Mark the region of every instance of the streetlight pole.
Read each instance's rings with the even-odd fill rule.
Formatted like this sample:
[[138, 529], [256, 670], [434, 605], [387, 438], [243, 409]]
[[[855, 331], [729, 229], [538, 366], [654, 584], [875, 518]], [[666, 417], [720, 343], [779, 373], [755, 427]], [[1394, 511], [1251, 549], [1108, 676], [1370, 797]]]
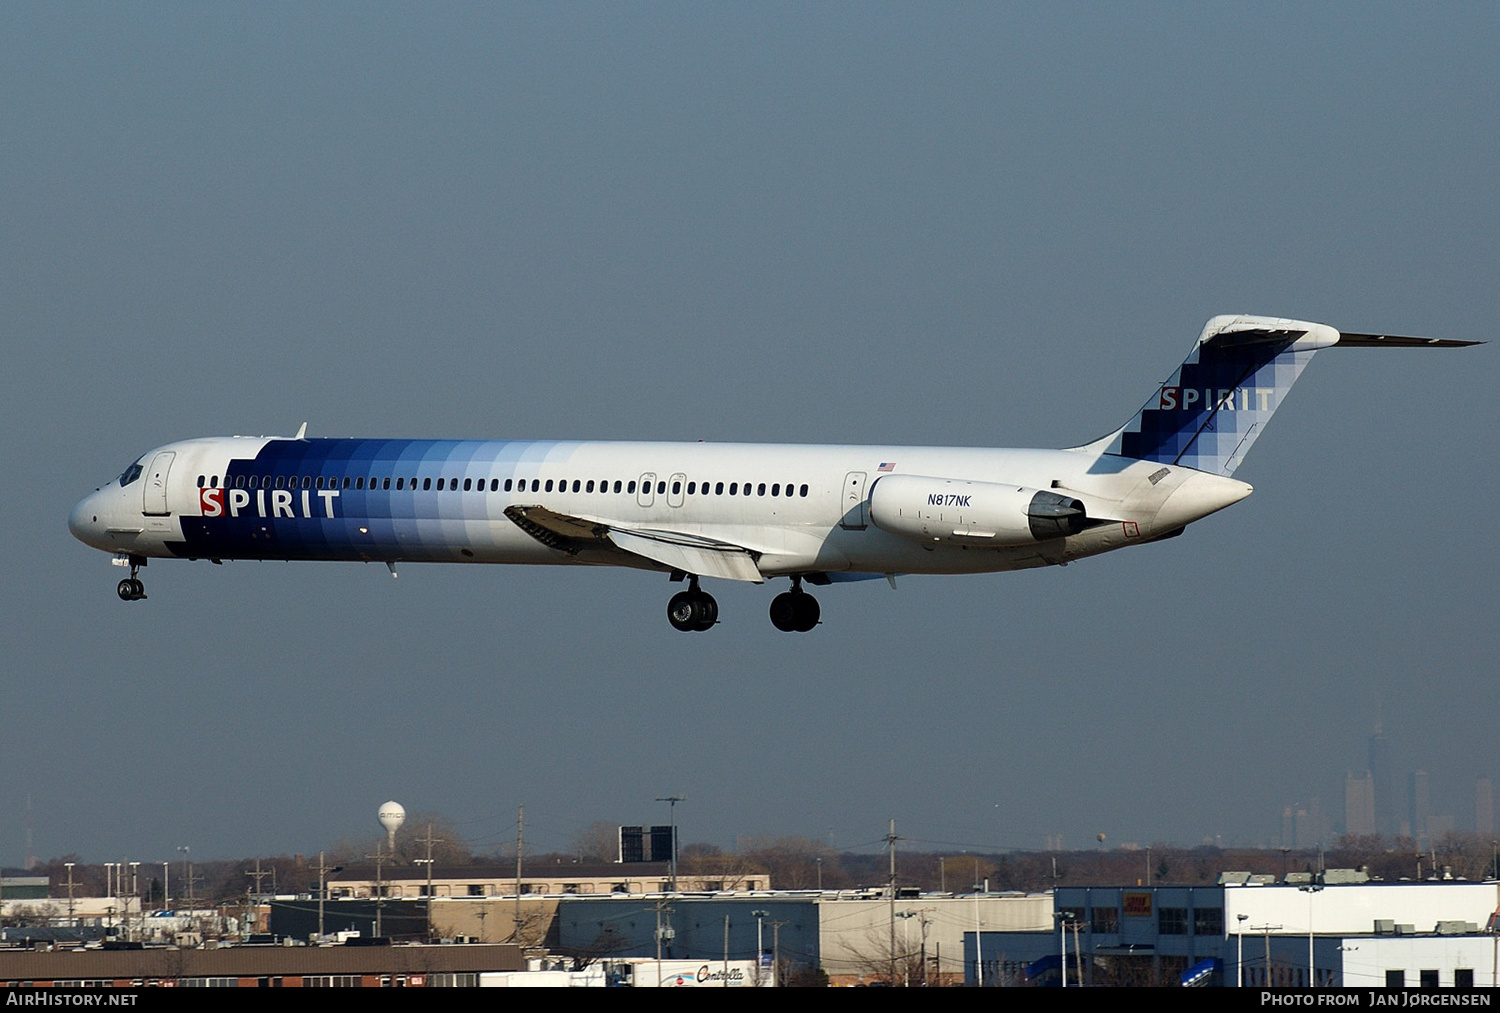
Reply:
[[107, 927], [112, 928], [114, 909], [114, 873], [115, 863], [105, 861], [104, 865], [106, 872], [106, 897], [109, 901], [106, 906], [107, 918]]
[[1321, 885], [1315, 884], [1309, 884], [1298, 888], [1308, 894], [1308, 901], [1309, 920], [1308, 929], [1308, 988], [1315, 988], [1314, 936], [1313, 919], [1313, 895], [1325, 888]]
[[984, 987], [983, 975], [984, 976], [982, 953], [982, 927], [979, 892], [981, 887], [977, 881], [978, 873], [978, 862], [976, 857], [975, 863], [976, 881], [974, 885], [974, 914], [976, 953], [976, 987]]
[[[138, 907], [140, 898], [138, 879], [138, 872], [139, 862], [129, 862], [130, 874], [130, 887], [131, 895], [136, 901]], [[144, 913], [142, 909], [139, 926], [142, 938], [144, 938]], [[130, 911], [129, 902], [127, 899], [126, 914], [128, 920]]]
[[910, 987], [910, 958], [911, 954], [909, 936], [909, 929], [910, 919], [917, 916], [919, 912], [909, 910], [897, 912], [897, 917], [901, 918], [903, 923], [903, 944], [902, 963], [903, 987]]
[[1060, 944], [1061, 974], [1061, 987], [1067, 987], [1067, 922], [1077, 916], [1072, 911], [1061, 911], [1056, 915], [1061, 943]]
[[1244, 913], [1238, 913], [1237, 918], [1237, 941], [1238, 945], [1237, 966], [1237, 987], [1243, 988], [1243, 936], [1244, 922], [1250, 917]]
[[763, 920], [768, 916], [768, 912], [762, 909], [757, 909], [751, 912], [757, 923], [757, 946], [755, 958], [755, 973], [754, 980], [757, 985], [760, 983], [764, 949], [763, 942]]

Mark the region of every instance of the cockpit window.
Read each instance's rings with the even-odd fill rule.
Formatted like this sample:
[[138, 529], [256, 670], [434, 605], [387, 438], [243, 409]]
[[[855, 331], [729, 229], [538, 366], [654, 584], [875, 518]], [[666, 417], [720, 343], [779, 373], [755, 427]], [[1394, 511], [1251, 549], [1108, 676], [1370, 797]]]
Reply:
[[121, 487], [127, 486], [139, 478], [143, 471], [143, 467], [139, 461], [131, 465], [120, 475], [119, 480]]

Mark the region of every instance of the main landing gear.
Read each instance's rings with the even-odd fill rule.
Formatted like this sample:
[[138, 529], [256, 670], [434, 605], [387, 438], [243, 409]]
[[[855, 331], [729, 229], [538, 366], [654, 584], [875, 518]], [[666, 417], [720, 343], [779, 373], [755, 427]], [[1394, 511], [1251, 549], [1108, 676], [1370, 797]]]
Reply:
[[819, 623], [820, 607], [816, 598], [802, 590], [800, 577], [794, 576], [792, 580], [792, 590], [778, 595], [772, 601], [769, 610], [770, 619], [775, 628], [784, 632], [809, 632]]
[[706, 631], [717, 623], [718, 607], [716, 600], [709, 594], [700, 590], [697, 576], [691, 576], [689, 590], [677, 593], [671, 598], [667, 607], [667, 616], [672, 626], [679, 631]]
[[143, 582], [137, 576], [139, 567], [144, 565], [144, 559], [137, 557], [130, 557], [130, 577], [120, 580], [117, 586], [117, 593], [120, 599], [124, 601], [146, 600]]
[[[714, 597], [699, 589], [698, 577], [679, 572], [674, 575], [674, 580], [689, 579], [689, 589], [675, 594], [667, 605], [667, 617], [672, 626], [679, 631], [706, 631], [718, 622], [718, 605]], [[771, 603], [769, 613], [772, 624], [782, 632], [810, 632], [820, 621], [820, 607], [816, 599], [802, 589], [802, 576], [792, 576], [792, 589], [776, 596]]]

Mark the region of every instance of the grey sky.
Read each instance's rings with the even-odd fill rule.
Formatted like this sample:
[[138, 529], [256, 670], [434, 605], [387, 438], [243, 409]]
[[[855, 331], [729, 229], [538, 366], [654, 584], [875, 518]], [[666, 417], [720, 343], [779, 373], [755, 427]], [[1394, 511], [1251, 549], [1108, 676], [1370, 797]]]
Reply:
[[155, 563], [148, 603], [119, 603], [107, 558], [68, 537], [70, 504], [151, 447], [186, 436], [309, 430], [316, 435], [612, 438], [1068, 446], [1099, 436], [1129, 417], [1219, 311], [1293, 315], [1351, 329], [1492, 339], [1500, 249], [1500, 15], [1493, 6], [877, 5], [323, 5], [9, 5], [0, 11], [0, 292], [5, 334], [0, 406], [7, 446], [4, 736], [0, 738], [0, 862], [20, 862], [30, 792], [37, 854], [136, 858], [311, 851], [374, 827], [383, 800], [450, 815], [492, 847], [524, 801], [537, 848], [561, 847], [593, 820], [661, 821], [654, 796], [679, 792], [685, 839], [731, 844], [740, 833], [806, 834], [849, 846], [879, 837], [889, 817], [912, 839], [988, 848], [1090, 840], [1274, 842], [1281, 805], [1319, 797], [1335, 813], [1381, 702], [1399, 768], [1431, 772], [1436, 808], [1467, 824], [1475, 775], [1497, 776], [1495, 351], [1322, 353], [1239, 473], [1257, 494], [1173, 541], [1038, 573], [839, 586], [821, 593], [824, 624], [810, 636], [778, 635], [764, 617], [772, 589], [716, 584], [724, 622], [707, 636], [677, 635], [664, 621], [667, 581], [637, 572], [405, 566], [397, 582], [373, 565]]

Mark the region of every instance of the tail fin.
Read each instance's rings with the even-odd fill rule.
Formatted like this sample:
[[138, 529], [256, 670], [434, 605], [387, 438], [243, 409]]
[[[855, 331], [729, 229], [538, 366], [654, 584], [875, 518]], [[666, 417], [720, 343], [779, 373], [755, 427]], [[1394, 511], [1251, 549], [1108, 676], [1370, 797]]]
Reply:
[[1345, 334], [1323, 324], [1277, 318], [1226, 314], [1209, 320], [1188, 357], [1124, 428], [1081, 449], [1135, 459], [1178, 465], [1224, 476], [1232, 475], [1316, 350], [1336, 345], [1408, 347], [1459, 346], [1479, 343], [1381, 335]]

